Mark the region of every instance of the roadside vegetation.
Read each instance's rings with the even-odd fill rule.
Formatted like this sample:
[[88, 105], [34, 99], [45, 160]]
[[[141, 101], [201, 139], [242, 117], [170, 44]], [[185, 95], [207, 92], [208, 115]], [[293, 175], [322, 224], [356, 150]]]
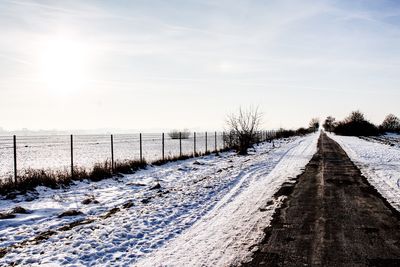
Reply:
[[[231, 114], [227, 120], [228, 132], [223, 136], [224, 148], [214, 151], [199, 152], [177, 156], [168, 156], [163, 159], [157, 160], [149, 163], [144, 160], [134, 160], [116, 161], [113, 166], [110, 160], [95, 164], [91, 169], [74, 166], [72, 175], [70, 170], [57, 171], [49, 169], [27, 169], [20, 172], [16, 181], [11, 177], [5, 180], [0, 180], [0, 195], [12, 198], [33, 190], [38, 186], [43, 186], [55, 189], [68, 187], [76, 181], [100, 181], [104, 179], [121, 176], [125, 174], [131, 174], [141, 169], [145, 169], [149, 165], [159, 166], [167, 163], [206, 155], [228, 151], [233, 149], [240, 155], [247, 155], [248, 149], [261, 142], [267, 141], [271, 142], [273, 139], [286, 138], [294, 136], [300, 136], [315, 132], [319, 129], [319, 119], [313, 118], [309, 124], [309, 128], [300, 128], [296, 130], [279, 129], [272, 134], [268, 134], [260, 129], [262, 115], [257, 108], [250, 108], [248, 109], [239, 109], [238, 114]], [[182, 131], [174, 130], [168, 134], [173, 139], [186, 139], [190, 137], [190, 133], [187, 129]]]
[[57, 171], [49, 169], [26, 169], [19, 175], [17, 181], [14, 181], [10, 176], [8, 180], [0, 180], [0, 195], [5, 196], [8, 198], [14, 198], [19, 194], [23, 194], [34, 189], [38, 186], [45, 186], [53, 189], [66, 188], [74, 183], [74, 181], [81, 181], [86, 180], [95, 182], [114, 177], [117, 177], [126, 174], [131, 174], [137, 171], [145, 168], [150, 165], [159, 166], [171, 162], [207, 155], [213, 153], [217, 154], [221, 152], [230, 150], [232, 148], [226, 148], [215, 151], [209, 151], [205, 153], [200, 152], [178, 156], [171, 156], [149, 163], [144, 160], [134, 160], [116, 161], [113, 169], [110, 161], [95, 164], [93, 168], [89, 170], [81, 167], [74, 167], [73, 176], [69, 170]]
[[380, 132], [385, 133], [383, 132], [400, 133], [400, 119], [394, 115], [392, 114], [388, 114], [390, 115], [387, 115], [383, 122], [379, 127]]
[[[224, 138], [224, 142], [228, 144], [228, 146], [236, 150], [239, 155], [246, 155], [249, 149], [264, 139], [263, 135], [261, 134], [260, 127], [262, 120], [262, 113], [256, 108], [250, 108], [246, 109], [240, 108], [236, 114], [230, 114], [227, 118], [226, 123], [228, 134]], [[299, 136], [315, 132], [319, 129], [319, 118], [313, 118], [310, 123], [308, 128], [300, 128], [296, 130], [287, 130], [282, 128], [276, 131], [273, 137], [268, 137], [266, 141], [270, 141], [274, 138], [286, 138], [294, 136]]]
[[387, 115], [381, 125], [375, 125], [365, 118], [365, 115], [361, 111], [357, 110], [350, 113], [350, 115], [341, 121], [336, 121], [332, 116], [328, 116], [325, 120], [323, 124], [324, 129], [329, 132], [332, 132], [339, 135], [350, 136], [376, 136], [387, 133], [400, 133], [400, 122], [399, 118], [392, 114]]
[[74, 171], [72, 176], [70, 171], [64, 170], [60, 171], [60, 170], [55, 171], [50, 169], [25, 169], [18, 177], [16, 182], [11, 178], [5, 181], [0, 179], [0, 195], [7, 195], [12, 198], [14, 196], [19, 193], [25, 193], [28, 191], [32, 190], [38, 186], [45, 186], [54, 189], [69, 187], [74, 181], [81, 181], [85, 180], [94, 181], [101, 181], [101, 180], [113, 177], [113, 175], [121, 173], [124, 174], [131, 174], [138, 170], [146, 168], [147, 164], [146, 161], [130, 160], [125, 161], [118, 161], [114, 163], [114, 172], [110, 161], [106, 161], [102, 163], [98, 163], [90, 170], [78, 167], [74, 167]]

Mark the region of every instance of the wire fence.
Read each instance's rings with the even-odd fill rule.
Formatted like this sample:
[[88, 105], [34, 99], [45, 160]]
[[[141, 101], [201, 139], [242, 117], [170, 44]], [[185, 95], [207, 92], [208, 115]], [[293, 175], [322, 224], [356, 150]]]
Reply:
[[[151, 162], [186, 155], [195, 155], [222, 150], [230, 146], [229, 134], [222, 132], [195, 132], [186, 137], [183, 133], [172, 137], [168, 134], [158, 133], [121, 134], [113, 135], [62, 135], [40, 136], [0, 136], [0, 180], [10, 179], [17, 181], [19, 172], [29, 169], [59, 170], [73, 172], [74, 168], [80, 167], [90, 170], [95, 164], [107, 161], [111, 162], [111, 167], [118, 161], [134, 160]], [[275, 131], [261, 131], [258, 136], [260, 141], [271, 139], [275, 135]]]

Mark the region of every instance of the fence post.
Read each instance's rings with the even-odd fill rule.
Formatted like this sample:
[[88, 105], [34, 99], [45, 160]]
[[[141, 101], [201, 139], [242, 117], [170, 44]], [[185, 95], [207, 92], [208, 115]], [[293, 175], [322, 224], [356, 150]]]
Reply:
[[111, 133], [111, 161], [112, 167], [111, 165], [112, 173], [114, 173], [114, 151], [113, 140], [113, 136]]
[[164, 152], [165, 152], [164, 133], [162, 133], [162, 158], [163, 162], [165, 158]]
[[16, 139], [16, 135], [13, 135], [13, 140], [14, 156], [14, 178], [16, 184], [17, 182], [17, 156]]
[[223, 149], [225, 149], [226, 145], [225, 137], [225, 133], [223, 130], [222, 134], [223, 144]]
[[214, 136], [215, 150], [216, 153], [217, 151], [217, 133], [215, 130]]
[[196, 132], [194, 132], [194, 158], [196, 155]]
[[70, 141], [71, 155], [71, 177], [73, 180], [74, 176], [74, 166], [73, 151], [73, 136], [71, 133], [70, 137]]
[[207, 153], [207, 152], [208, 148], [207, 150], [208, 146], [208, 135], [206, 130], [205, 135], [205, 153]]
[[140, 140], [140, 160], [141, 164], [143, 161], [142, 146], [142, 133], [140, 133], [139, 138], [140, 136], [139, 140], [140, 138], [139, 142]]
[[180, 158], [182, 155], [182, 136], [180, 131], [179, 136], [179, 140], [180, 154]]

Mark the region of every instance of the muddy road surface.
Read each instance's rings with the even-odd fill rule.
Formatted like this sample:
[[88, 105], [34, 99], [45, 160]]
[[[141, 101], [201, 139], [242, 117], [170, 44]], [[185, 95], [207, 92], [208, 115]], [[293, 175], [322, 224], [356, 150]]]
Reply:
[[400, 214], [389, 205], [367, 181], [338, 144], [322, 133], [318, 143], [318, 151], [306, 167], [304, 173], [298, 177], [297, 183], [291, 188], [281, 191], [288, 195], [282, 206], [275, 214], [271, 225], [265, 230], [266, 236], [253, 256], [253, 260], [242, 266], [400, 266]]

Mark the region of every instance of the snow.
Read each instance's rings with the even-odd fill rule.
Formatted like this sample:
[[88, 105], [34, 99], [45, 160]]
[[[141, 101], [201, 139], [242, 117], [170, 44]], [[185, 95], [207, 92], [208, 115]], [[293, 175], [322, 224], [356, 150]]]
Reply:
[[[79, 182], [67, 190], [54, 190], [42, 187], [38, 189], [38, 194], [10, 200], [0, 200], [0, 211], [3, 212], [21, 206], [29, 211], [29, 214], [17, 214], [15, 219], [0, 220], [0, 248], [12, 248], [0, 261], [0, 265], [64, 265], [83, 266], [98, 265], [102, 266], [121, 265], [155, 266], [159, 265], [182, 266], [210, 265], [221, 266], [247, 259], [251, 254], [251, 249], [263, 236], [263, 228], [267, 226], [275, 209], [280, 205], [282, 199], [274, 199], [273, 195], [284, 182], [290, 182], [292, 177], [297, 176], [315, 152], [318, 134], [275, 141], [275, 147], [270, 143], [261, 144], [249, 156], [238, 156], [230, 152], [177, 162], [158, 167], [152, 167], [134, 174], [96, 182]], [[35, 237], [49, 230], [57, 232], [41, 242], [18, 247], [14, 245]], [[61, 227], [82, 220], [94, 220], [66, 231], [60, 231]], [[72, 209], [79, 210], [83, 214], [76, 216], [58, 218], [59, 214]], [[100, 202], [85, 205], [81, 202], [89, 197]], [[118, 208], [114, 215], [104, 216], [114, 208]], [[129, 208], [128, 203], [134, 204]]]
[[[259, 162], [246, 172], [243, 180], [213, 208], [213, 210], [182, 235], [163, 248], [137, 264], [141, 266], [222, 266], [235, 265], [250, 258], [253, 246], [262, 240], [264, 228], [268, 225], [276, 208], [280, 206], [282, 199], [278, 199], [271, 205], [266, 204], [273, 199], [273, 194], [279, 189], [283, 182], [287, 182], [301, 173], [302, 169], [316, 152], [317, 144], [317, 137], [313, 135], [304, 140], [299, 140], [284, 149], [278, 157], [279, 161], [272, 170], [267, 168], [265, 162]], [[245, 188], [241, 183], [246, 183]]]
[[391, 133], [385, 133], [387, 134], [375, 137], [363, 137], [363, 139], [370, 141], [376, 142], [384, 144], [391, 146], [394, 146], [400, 148], [400, 136], [399, 134]]
[[[17, 164], [19, 173], [28, 168], [39, 169], [66, 170], [69, 171], [70, 165], [70, 136], [64, 135], [54, 135], [52, 136], [17, 136]], [[80, 167], [91, 169], [96, 163], [100, 163], [111, 159], [111, 139], [110, 135], [74, 135], [74, 164]], [[118, 134], [114, 136], [114, 156], [115, 160], [140, 159], [140, 149], [139, 134]], [[0, 136], [0, 179], [5, 179], [13, 175], [13, 141], [12, 136]], [[159, 160], [162, 156], [162, 138], [161, 133], [157, 134], [147, 133], [142, 135], [143, 157], [148, 161]], [[180, 152], [179, 140], [174, 140], [170, 138], [168, 134], [165, 134], [165, 156], [178, 156]], [[193, 154], [194, 141], [192, 133], [188, 139], [182, 139], [182, 154]], [[205, 152], [205, 144], [206, 142], [205, 133], [196, 133], [196, 152]], [[215, 146], [215, 139], [214, 132], [209, 132], [207, 138], [208, 150], [214, 150]], [[217, 133], [217, 149], [223, 148], [222, 133]]]
[[388, 136], [384, 136], [377, 139], [368, 138], [368, 140], [355, 137], [340, 136], [332, 134], [328, 135], [339, 143], [351, 159], [360, 169], [362, 173], [368, 180], [389, 203], [395, 208], [400, 211], [400, 145], [389, 145], [381, 142], [382, 140], [389, 139], [392, 143], [395, 139], [400, 140], [397, 135], [397, 139], [392, 135]]

